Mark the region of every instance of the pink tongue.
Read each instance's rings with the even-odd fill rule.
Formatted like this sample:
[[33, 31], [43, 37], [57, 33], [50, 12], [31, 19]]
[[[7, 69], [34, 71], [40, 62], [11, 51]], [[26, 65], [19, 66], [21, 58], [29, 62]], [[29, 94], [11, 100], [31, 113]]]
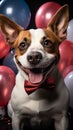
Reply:
[[30, 72], [29, 75], [29, 79], [31, 83], [40, 83], [43, 79], [43, 74], [42, 73], [36, 74], [35, 74], [32, 72]]

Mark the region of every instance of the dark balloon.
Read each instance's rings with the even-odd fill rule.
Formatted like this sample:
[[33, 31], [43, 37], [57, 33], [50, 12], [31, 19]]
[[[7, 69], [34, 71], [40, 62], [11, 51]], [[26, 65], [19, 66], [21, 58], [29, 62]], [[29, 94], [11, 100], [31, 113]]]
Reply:
[[0, 67], [0, 106], [5, 106], [8, 102], [11, 96], [11, 93], [15, 83], [15, 74], [9, 67], [1, 66]]
[[0, 0], [0, 6], [6, 1], [4, 0]]
[[59, 68], [64, 78], [71, 70], [72, 72], [73, 69], [73, 43], [67, 40], [64, 40], [61, 44], [59, 48], [60, 52], [60, 57]]
[[3, 2], [0, 6], [0, 13], [4, 14], [5, 15], [11, 19], [15, 22], [18, 23], [18, 24], [26, 29], [28, 26], [30, 22], [31, 16], [30, 10], [27, 4], [24, 0], [5, 0], [5, 2]]
[[45, 4], [41, 5], [39, 9], [37, 11], [35, 17], [35, 23], [37, 28], [42, 28], [47, 27], [48, 24], [51, 19], [58, 9], [61, 7], [58, 3], [54, 2], [46, 2]]
[[13, 71], [17, 74], [18, 71], [16, 65], [14, 61], [14, 49], [10, 51], [5, 57], [3, 61], [3, 65], [6, 66], [10, 67]]

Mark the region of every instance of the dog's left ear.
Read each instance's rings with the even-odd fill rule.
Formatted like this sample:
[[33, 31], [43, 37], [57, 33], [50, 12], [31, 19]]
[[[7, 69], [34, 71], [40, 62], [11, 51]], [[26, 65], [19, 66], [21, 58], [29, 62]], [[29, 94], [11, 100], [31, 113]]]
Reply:
[[13, 21], [8, 18], [2, 14], [0, 14], [0, 28], [4, 35], [7, 42], [8, 43], [12, 45], [13, 47], [14, 42], [16, 39], [16, 38], [19, 34], [21, 30], [22, 30], [24, 29]]
[[67, 32], [67, 28], [69, 19], [69, 9], [68, 5], [65, 5], [61, 7], [56, 13], [53, 17], [48, 26], [48, 28], [49, 26], [55, 35], [56, 35], [60, 42], [61, 42], [65, 39], [66, 39]]

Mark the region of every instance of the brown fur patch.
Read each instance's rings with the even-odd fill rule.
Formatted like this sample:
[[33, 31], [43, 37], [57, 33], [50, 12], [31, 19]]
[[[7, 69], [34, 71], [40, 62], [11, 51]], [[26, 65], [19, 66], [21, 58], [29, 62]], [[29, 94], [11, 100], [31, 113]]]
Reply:
[[[31, 35], [29, 31], [28, 30], [26, 31], [21, 31], [18, 36], [14, 44], [15, 49], [16, 51], [16, 55], [19, 56], [25, 53], [29, 46], [31, 42]], [[25, 37], [27, 41], [26, 45], [27, 43], [27, 46], [22, 52], [19, 48], [20, 43], [24, 41]]]
[[60, 41], [53, 31], [48, 27], [47, 29], [44, 29], [45, 35], [46, 33], [47, 38], [49, 38], [52, 43], [52, 47], [51, 48], [47, 47], [45, 47], [45, 51], [48, 51], [46, 52], [56, 55], [59, 59], [59, 47]]

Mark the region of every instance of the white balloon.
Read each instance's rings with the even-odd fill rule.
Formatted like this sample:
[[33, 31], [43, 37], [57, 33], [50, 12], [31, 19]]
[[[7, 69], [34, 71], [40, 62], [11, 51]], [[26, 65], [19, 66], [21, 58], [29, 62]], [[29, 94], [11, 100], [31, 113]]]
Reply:
[[67, 32], [67, 40], [71, 41], [72, 43], [73, 41], [73, 19], [71, 20], [70, 20], [68, 25]]
[[66, 85], [70, 93], [70, 105], [73, 109], [73, 71], [69, 72], [71, 73], [68, 73], [64, 79]]

